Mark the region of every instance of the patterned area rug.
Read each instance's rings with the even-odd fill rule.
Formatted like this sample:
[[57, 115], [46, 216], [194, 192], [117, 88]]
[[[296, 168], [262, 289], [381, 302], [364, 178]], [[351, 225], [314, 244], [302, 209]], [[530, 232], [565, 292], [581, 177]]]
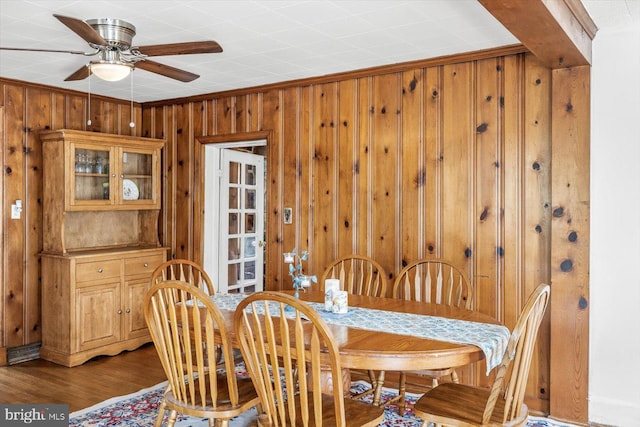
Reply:
[[[88, 408], [70, 414], [69, 427], [146, 427], [154, 425], [158, 409], [166, 383], [162, 383], [129, 395], [113, 398]], [[385, 419], [380, 427], [418, 427], [422, 426], [422, 420], [414, 415], [411, 409], [408, 409], [404, 417], [400, 417], [395, 406], [391, 405], [385, 409]], [[545, 418], [530, 417], [526, 427], [575, 427], [568, 424], [559, 423]], [[179, 415], [176, 427], [204, 427], [209, 426], [207, 420]], [[247, 427], [256, 419], [257, 412], [253, 409], [241, 416], [234, 418], [231, 422], [231, 427]], [[351, 390], [355, 394], [367, 389], [368, 383], [361, 381], [353, 382]], [[396, 395], [395, 390], [384, 388], [382, 399], [385, 402]], [[407, 403], [412, 404], [421, 396], [419, 395], [407, 393]], [[361, 400], [371, 402], [371, 393]], [[166, 416], [163, 424], [166, 425]]]

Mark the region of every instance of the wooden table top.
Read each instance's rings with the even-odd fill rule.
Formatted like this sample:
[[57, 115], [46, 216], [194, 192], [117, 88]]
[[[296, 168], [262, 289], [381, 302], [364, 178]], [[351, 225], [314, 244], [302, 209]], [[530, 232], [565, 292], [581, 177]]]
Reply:
[[[356, 328], [352, 327], [328, 324], [338, 344], [342, 367], [348, 369], [396, 370], [401, 371], [445, 368], [463, 366], [484, 359], [484, 353], [479, 347], [469, 344], [460, 344], [412, 336]], [[371, 297], [356, 295], [349, 295], [349, 305], [359, 307], [449, 318], [491, 324], [500, 324], [494, 318], [474, 311], [447, 306], [387, 298]], [[324, 303], [324, 293], [316, 291], [300, 292], [300, 299], [306, 301]], [[223, 310], [228, 324], [233, 325], [233, 311]]]

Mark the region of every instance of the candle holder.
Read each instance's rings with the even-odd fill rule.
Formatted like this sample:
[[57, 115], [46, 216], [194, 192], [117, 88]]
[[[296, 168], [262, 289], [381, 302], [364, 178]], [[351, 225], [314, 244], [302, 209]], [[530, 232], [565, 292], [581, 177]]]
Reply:
[[284, 262], [289, 264], [289, 274], [292, 278], [293, 284], [295, 291], [294, 297], [299, 298], [300, 288], [304, 291], [306, 287], [310, 287], [312, 282], [317, 283], [317, 278], [315, 275], [311, 276], [303, 273], [303, 261], [306, 261], [308, 257], [308, 251], [305, 250], [298, 253], [296, 247], [290, 252], [283, 253]]

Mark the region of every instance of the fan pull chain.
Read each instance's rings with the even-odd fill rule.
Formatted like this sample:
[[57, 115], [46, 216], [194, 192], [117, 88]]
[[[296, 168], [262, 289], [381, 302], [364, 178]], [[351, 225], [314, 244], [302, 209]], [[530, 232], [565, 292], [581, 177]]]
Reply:
[[91, 75], [92, 75], [90, 66], [88, 66], [89, 70], [88, 83], [89, 88], [88, 91], [88, 100], [87, 121], [87, 126], [91, 126], [92, 123], [90, 118], [91, 116]]
[[130, 91], [130, 100], [131, 120], [129, 126], [132, 128], [136, 127], [135, 126], [134, 117], [133, 96], [133, 78], [134, 70], [133, 68], [130, 72], [130, 80], [131, 84]]

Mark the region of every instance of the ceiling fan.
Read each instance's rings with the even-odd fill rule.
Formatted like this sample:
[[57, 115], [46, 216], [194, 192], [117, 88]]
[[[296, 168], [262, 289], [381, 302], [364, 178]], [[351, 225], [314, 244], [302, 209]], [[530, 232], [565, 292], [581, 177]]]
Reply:
[[53, 16], [85, 40], [94, 51], [90, 52], [63, 50], [17, 48], [0, 47], [2, 50], [69, 53], [87, 56], [97, 56], [97, 59], [91, 61], [67, 77], [64, 81], [82, 80], [93, 74], [105, 80], [112, 81], [120, 80], [127, 76], [134, 68], [138, 68], [184, 82], [189, 82], [197, 79], [199, 75], [150, 60], [149, 57], [187, 54], [218, 53], [223, 52], [221, 47], [216, 41], [202, 41], [140, 46], [132, 46], [132, 40], [136, 33], [135, 26], [123, 20], [108, 18], [84, 20], [55, 14]]

